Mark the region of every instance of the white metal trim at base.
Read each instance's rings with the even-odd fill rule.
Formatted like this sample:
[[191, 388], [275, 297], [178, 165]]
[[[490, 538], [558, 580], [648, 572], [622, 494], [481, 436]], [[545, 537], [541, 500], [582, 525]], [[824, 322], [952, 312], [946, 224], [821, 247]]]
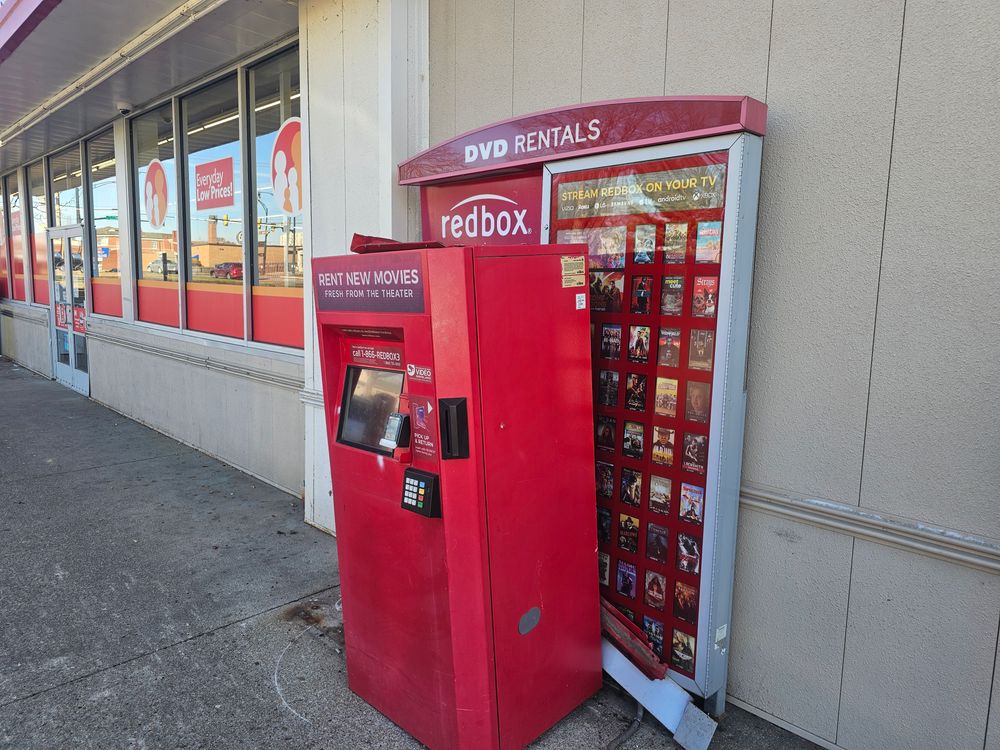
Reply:
[[607, 673], [672, 733], [676, 731], [687, 704], [692, 701], [692, 697], [669, 677], [659, 680], [652, 680], [645, 675], [612, 644], [602, 637], [602, 667]]
[[844, 750], [843, 748], [804, 729], [781, 719], [761, 709], [732, 696], [727, 694], [727, 702], [793, 734], [809, 741], [827, 750]]

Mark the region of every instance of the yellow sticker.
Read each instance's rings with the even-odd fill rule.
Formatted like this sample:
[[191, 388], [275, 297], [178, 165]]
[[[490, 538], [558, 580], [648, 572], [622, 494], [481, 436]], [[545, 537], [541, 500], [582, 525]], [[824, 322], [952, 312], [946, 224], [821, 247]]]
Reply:
[[584, 274], [581, 273], [577, 274], [566, 274], [564, 273], [562, 277], [562, 288], [573, 287], [582, 287], [586, 285]]
[[561, 256], [562, 276], [584, 274], [586, 268], [584, 256]]

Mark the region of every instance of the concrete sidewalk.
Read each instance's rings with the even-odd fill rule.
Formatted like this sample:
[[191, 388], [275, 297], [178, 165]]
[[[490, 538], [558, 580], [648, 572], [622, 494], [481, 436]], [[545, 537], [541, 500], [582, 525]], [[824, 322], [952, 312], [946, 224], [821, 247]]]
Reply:
[[[335, 540], [302, 523], [301, 501], [4, 360], [0, 360], [0, 748], [272, 748], [420, 747], [415, 741], [348, 690], [344, 662]], [[629, 725], [635, 705], [609, 685], [535, 744], [541, 748], [601, 748]], [[810, 748], [814, 746], [734, 707], [724, 717], [712, 748]], [[674, 748], [667, 732], [648, 718], [626, 748]]]

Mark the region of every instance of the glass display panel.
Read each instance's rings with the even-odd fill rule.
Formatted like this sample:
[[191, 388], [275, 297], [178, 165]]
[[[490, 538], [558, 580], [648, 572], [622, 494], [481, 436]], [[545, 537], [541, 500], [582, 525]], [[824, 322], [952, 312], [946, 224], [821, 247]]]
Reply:
[[49, 158], [50, 189], [53, 203], [53, 226], [59, 226], [79, 224], [83, 222], [83, 183], [79, 147], [74, 146]]
[[49, 301], [48, 266], [46, 235], [48, 227], [48, 213], [43, 165], [41, 161], [28, 167], [28, 179], [31, 209], [32, 284], [35, 303], [48, 305]]
[[8, 241], [6, 229], [6, 200], [3, 190], [4, 186], [2, 181], [0, 181], [0, 298], [6, 298], [11, 296], [9, 263], [8, 258]]
[[23, 217], [18, 188], [18, 181], [16, 173], [4, 177], [4, 191], [7, 200], [9, 252], [11, 267], [11, 279], [12, 297], [17, 300], [26, 301], [26, 269], [22, 228]]
[[380, 447], [379, 442], [384, 433], [386, 422], [390, 414], [398, 410], [404, 374], [400, 372], [348, 366], [345, 383], [345, 392], [338, 437], [338, 441], [384, 454], [390, 453]]

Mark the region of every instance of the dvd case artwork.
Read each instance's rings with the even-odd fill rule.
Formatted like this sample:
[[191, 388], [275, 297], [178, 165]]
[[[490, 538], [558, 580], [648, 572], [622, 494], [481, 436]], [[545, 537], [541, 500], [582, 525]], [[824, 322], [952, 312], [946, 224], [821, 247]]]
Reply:
[[682, 315], [683, 309], [684, 276], [664, 276], [662, 279], [660, 302], [660, 313], [664, 315]]
[[653, 609], [664, 610], [666, 595], [667, 582], [665, 576], [654, 571], [647, 570], [645, 574], [644, 599], [645, 604]]
[[702, 487], [689, 483], [685, 482], [681, 484], [679, 505], [679, 519], [698, 524], [702, 524], [704, 515], [704, 499], [705, 491]]
[[697, 226], [695, 263], [721, 263], [721, 245], [722, 225], [721, 221], [708, 221], [706, 222], [699, 222]]
[[622, 312], [623, 308], [624, 284], [624, 271], [590, 271], [590, 310], [598, 312]]
[[598, 389], [598, 400], [601, 405], [612, 407], [616, 406], [618, 401], [619, 381], [619, 372], [611, 370], [601, 370], [599, 374]]
[[700, 574], [700, 562], [701, 556], [699, 542], [693, 537], [683, 533], [679, 533], [677, 539], [677, 568], [683, 572], [694, 574]]
[[606, 269], [622, 269], [625, 265], [625, 253], [626, 227], [596, 227], [558, 230], [556, 237], [557, 244], [588, 244], [589, 265], [591, 268]]
[[667, 223], [664, 229], [664, 261], [668, 263], [683, 263], [685, 259], [687, 248], [687, 233], [688, 225], [685, 223]]
[[[636, 595], [637, 578], [636, 567], [634, 564], [624, 560], [618, 560], [617, 566], [616, 587], [616, 592], [627, 598], [634, 599]], [[635, 615], [630, 615], [633, 619]]]
[[714, 331], [708, 330], [692, 329], [690, 333], [688, 366], [692, 369], [704, 371], [711, 371], [713, 366], [714, 348]]
[[682, 468], [691, 471], [704, 474], [706, 472], [707, 452], [707, 436], [685, 432], [682, 451]]
[[616, 419], [605, 415], [598, 415], [596, 423], [595, 442], [597, 447], [601, 449], [615, 451]]
[[628, 373], [626, 379], [625, 404], [625, 408], [634, 411], [645, 411], [646, 407], [647, 393], [647, 376], [643, 374], [633, 373]]
[[613, 496], [614, 482], [614, 468], [613, 464], [603, 461], [596, 461], [596, 483], [598, 495], [605, 498], [610, 498]]
[[690, 421], [706, 424], [710, 421], [710, 405], [711, 383], [688, 380], [686, 387], [686, 395], [685, 418]]
[[647, 524], [646, 550], [646, 554], [648, 558], [661, 563], [667, 563], [669, 555], [669, 533], [667, 528], [654, 523]]
[[620, 499], [622, 503], [634, 507], [640, 507], [641, 503], [642, 481], [642, 476], [641, 472], [627, 468], [622, 468]]
[[650, 327], [645, 325], [630, 325], [628, 356], [629, 361], [642, 364], [647, 363], [649, 350], [650, 336]]
[[674, 328], [659, 328], [657, 363], [659, 366], [674, 367], [679, 367], [680, 339], [681, 333], [680, 329]]
[[618, 546], [627, 552], [636, 553], [638, 546], [639, 519], [622, 512], [619, 516], [619, 527]]
[[610, 579], [610, 557], [608, 553], [598, 551], [599, 573], [599, 580], [601, 585], [608, 586]]
[[672, 484], [670, 479], [654, 475], [650, 475], [649, 506], [649, 511], [664, 515], [668, 515], [670, 510], [670, 500], [672, 488]]
[[635, 227], [634, 240], [634, 263], [639, 264], [650, 264], [654, 262], [656, 225], [639, 225]]
[[605, 359], [616, 360], [620, 359], [621, 351], [622, 326], [618, 324], [603, 324], [601, 335], [601, 357]]
[[672, 417], [676, 417], [676, 412], [678, 389], [678, 382], [675, 378], [657, 377], [655, 390], [654, 413], [659, 416]]
[[678, 670], [690, 673], [694, 672], [695, 637], [674, 628], [673, 633], [671, 652], [671, 665]]
[[652, 291], [652, 276], [644, 275], [642, 276], [636, 276], [632, 277], [630, 311], [634, 314], [648, 314], [650, 310]]
[[599, 505], [597, 509], [598, 531], [598, 539], [599, 543], [610, 544], [612, 536], [612, 515], [610, 510]]
[[691, 624], [696, 624], [698, 605], [698, 590], [694, 587], [678, 580], [675, 584], [673, 607], [673, 616]]
[[636, 622], [634, 610], [617, 603], [613, 603], [616, 609], [620, 612], [627, 618], [633, 622]]
[[673, 466], [673, 456], [675, 433], [673, 429], [660, 426], [653, 426], [652, 462], [666, 466]]
[[642, 458], [644, 447], [644, 427], [641, 423], [633, 421], [626, 421], [624, 426], [623, 455], [634, 458]]
[[717, 313], [718, 286], [719, 282], [718, 277], [696, 276], [693, 283], [692, 316], [715, 318]]
[[643, 629], [650, 642], [652, 649], [657, 656], [663, 658], [664, 632], [664, 627], [663, 623], [653, 618], [643, 615]]

